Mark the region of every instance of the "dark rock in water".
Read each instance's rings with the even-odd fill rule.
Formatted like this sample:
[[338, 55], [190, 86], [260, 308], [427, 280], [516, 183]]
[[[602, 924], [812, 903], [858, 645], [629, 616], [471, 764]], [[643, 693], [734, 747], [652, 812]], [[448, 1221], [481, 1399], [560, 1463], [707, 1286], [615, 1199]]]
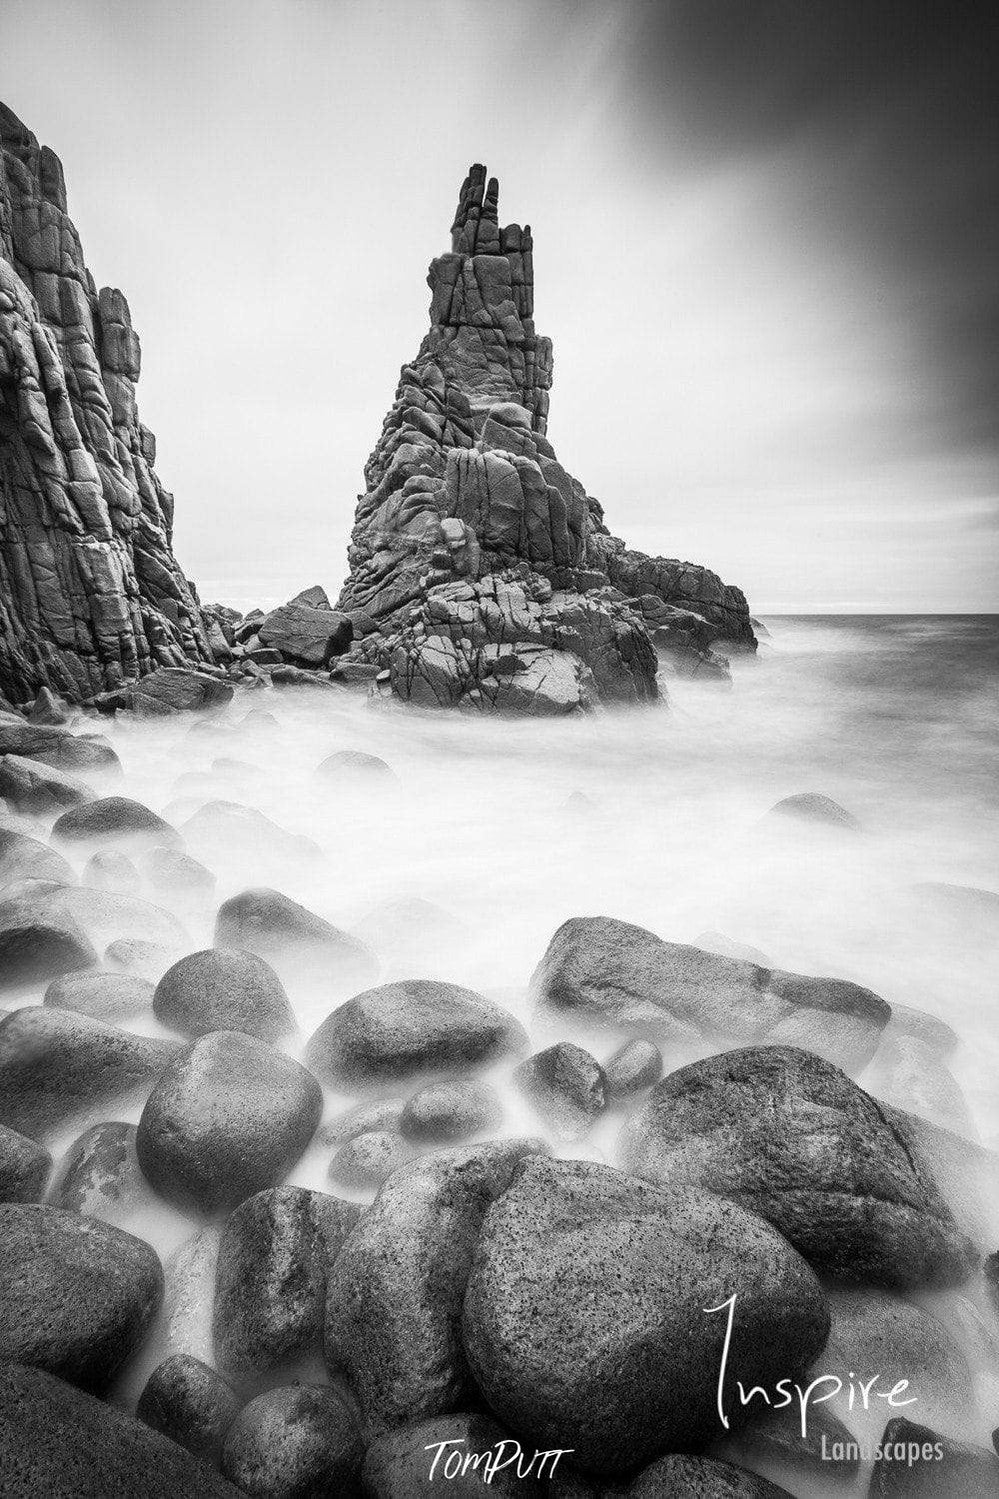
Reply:
[[214, 948], [188, 954], [167, 970], [156, 986], [153, 1004], [155, 1014], [167, 1026], [192, 1038], [219, 1030], [238, 1031], [270, 1043], [295, 1031], [296, 1023], [286, 992], [273, 968], [255, 954], [224, 948]]
[[[515, 1447], [500, 1448], [500, 1444], [516, 1440], [487, 1415], [459, 1412], [409, 1424], [377, 1437], [366, 1450], [362, 1472], [364, 1499], [420, 1499], [436, 1483], [453, 1499], [480, 1499], [486, 1487], [500, 1499], [535, 1499], [547, 1490], [537, 1478], [525, 1470], [534, 1453], [524, 1456], [520, 1473], [516, 1462], [499, 1467], [505, 1457], [514, 1455]], [[486, 1471], [485, 1463], [498, 1451], [496, 1472]], [[540, 1476], [547, 1476], [552, 1459]], [[539, 1463], [534, 1461], [534, 1474], [538, 1473]]]
[[88, 802], [94, 798], [93, 790], [82, 781], [42, 762], [18, 755], [8, 754], [0, 757], [0, 796], [18, 811], [41, 815]]
[[[585, 1471], [611, 1475], [627, 1473], [665, 1451], [701, 1446], [718, 1434], [717, 1389], [728, 1311], [706, 1314], [704, 1308], [721, 1307], [737, 1289], [729, 1362], [730, 1378], [772, 1389], [779, 1378], [799, 1379], [826, 1342], [830, 1316], [821, 1286], [804, 1261], [761, 1219], [711, 1194], [678, 1186], [662, 1192], [610, 1168], [586, 1162], [529, 1158], [488, 1211], [475, 1250], [464, 1302], [463, 1341], [473, 1375], [495, 1417], [539, 1448], [573, 1448], [573, 1463]], [[734, 1430], [747, 1413], [733, 1408], [729, 1414]]]
[[150, 884], [156, 892], [167, 896], [206, 898], [213, 893], [216, 883], [215, 875], [199, 861], [190, 855], [168, 847], [159, 847], [152, 850], [144, 865], [144, 871]]
[[524, 1047], [524, 1033], [512, 1016], [471, 990], [437, 981], [413, 979], [366, 990], [332, 1012], [312, 1036], [306, 1050], [307, 1063], [324, 1081], [363, 1086], [428, 1071], [444, 1073], [462, 1071], [473, 1065], [493, 1061], [505, 1053]]
[[691, 622], [676, 642], [685, 656], [724, 635], [755, 645], [744, 596], [701, 567], [630, 552], [606, 531], [601, 508], [559, 464], [546, 434], [552, 362], [550, 342], [534, 331], [532, 242], [529, 229], [497, 223], [497, 185], [475, 164], [462, 187], [450, 251], [431, 263], [431, 328], [414, 361], [403, 367], [393, 407], [365, 470], [367, 491], [359, 500], [349, 552], [350, 573], [337, 607], [365, 613], [377, 627], [353, 653], [389, 671], [388, 687], [401, 698], [428, 705], [554, 714], [582, 709], [601, 699], [635, 701], [656, 698], [656, 652], [648, 633], [676, 614]]
[[106, 892], [125, 894], [133, 893], [141, 884], [139, 873], [132, 861], [120, 851], [110, 849], [94, 853], [85, 865], [80, 881], [87, 887]]
[[110, 1225], [50, 1206], [0, 1204], [0, 1240], [5, 1248], [0, 1260], [0, 1360], [29, 1364], [89, 1389], [102, 1390], [139, 1344], [159, 1309], [164, 1286], [160, 1261], [147, 1243]]
[[395, 774], [385, 761], [376, 756], [358, 751], [345, 750], [336, 752], [327, 757], [318, 767], [319, 773], [339, 780], [345, 783], [354, 783], [368, 781], [388, 782], [395, 780]]
[[238, 1412], [238, 1405], [231, 1388], [216, 1370], [190, 1355], [173, 1355], [162, 1362], [153, 1370], [138, 1400], [136, 1414], [141, 1421], [215, 1468], [219, 1465], [223, 1440]]
[[221, 1237], [216, 1273], [213, 1318], [215, 1351], [220, 1367], [237, 1375], [269, 1373], [293, 1360], [321, 1350], [328, 1271], [358, 1217], [359, 1208], [327, 1194], [294, 1187], [281, 1187], [260, 1192], [243, 1201], [228, 1218]]
[[665, 942], [652, 932], [610, 917], [571, 918], [556, 931], [532, 978], [530, 987], [542, 1011], [554, 1016], [633, 1031], [677, 1046], [700, 1049], [702, 1040], [794, 1041], [854, 1071], [870, 1060], [891, 1014], [890, 1006], [871, 991], [846, 981], [790, 974], [686, 945]]
[[279, 1183], [302, 1154], [314, 1134], [322, 1113], [322, 1092], [317, 1082], [304, 1067], [248, 1036], [229, 1030], [209, 1033], [182, 1051], [165, 1069], [147, 1101], [138, 1126], [137, 1153], [144, 1174], [159, 1194], [183, 1209], [210, 1212], [233, 1207], [253, 1193]]
[[63, 883], [70, 883], [74, 877], [72, 869], [60, 854], [46, 845], [30, 837], [4, 828], [0, 828], [0, 892], [7, 886], [24, 879], [33, 879]]
[[460, 1409], [474, 1394], [458, 1333], [458, 1320], [473, 1249], [489, 1202], [505, 1188], [518, 1161], [533, 1151], [545, 1149], [539, 1142], [513, 1140], [435, 1152], [394, 1173], [355, 1226], [329, 1273], [324, 1349], [331, 1372], [345, 1374], [360, 1404], [363, 1421], [369, 1436], [405, 1423]]
[[812, 792], [798, 794], [783, 799], [774, 805], [767, 816], [792, 819], [817, 825], [851, 831], [861, 831], [861, 824], [856, 817], [832, 799], [821, 794]]
[[110, 743], [100, 734], [75, 734], [69, 729], [29, 723], [21, 717], [0, 712], [0, 754], [13, 754], [37, 760], [66, 771], [121, 771], [120, 762]]
[[319, 1140], [324, 1146], [338, 1147], [365, 1133], [382, 1131], [397, 1132], [406, 1106], [404, 1101], [399, 1099], [379, 1099], [354, 1106], [325, 1124], [319, 1132]]
[[153, 985], [135, 975], [94, 970], [85, 970], [65, 975], [52, 981], [46, 989], [43, 1002], [46, 1006], [69, 1010], [111, 1024], [151, 1011], [154, 993]]
[[6, 1365], [0, 1367], [0, 1491], [9, 1499], [118, 1499], [141, 1495], [143, 1499], [239, 1499], [239, 1492], [180, 1446], [123, 1411], [37, 1369]]
[[234, 689], [231, 684], [213, 675], [188, 668], [164, 667], [150, 673], [129, 690], [130, 705], [140, 716], [156, 716], [185, 711], [200, 712], [219, 709], [231, 701]]
[[0, 1202], [27, 1203], [38, 1201], [42, 1196], [51, 1166], [51, 1155], [33, 1140], [4, 1125], [0, 1125]]
[[623, 1156], [630, 1170], [665, 1187], [696, 1185], [734, 1200], [772, 1222], [811, 1263], [830, 1277], [900, 1289], [951, 1285], [965, 1280], [977, 1261], [971, 1242], [959, 1230], [926, 1165], [878, 1105], [838, 1069], [810, 1053], [795, 1048], [766, 1046], [732, 1051], [687, 1066], [660, 1081], [623, 1137]]
[[258, 633], [262, 644], [280, 651], [280, 657], [307, 666], [324, 666], [348, 649], [353, 637], [353, 626], [347, 617], [328, 608], [292, 601], [269, 613], [260, 624]]
[[378, 970], [377, 960], [364, 944], [278, 891], [267, 888], [248, 889], [224, 902], [218, 910], [214, 939], [216, 947], [241, 948], [254, 953], [270, 962], [280, 971], [284, 963], [292, 970], [319, 971], [327, 983], [338, 989], [348, 989], [358, 983], [370, 982]]
[[960, 1086], [942, 1059], [938, 1048], [931, 1042], [906, 1034], [885, 1034], [872, 1060], [861, 1076], [862, 1085], [875, 1097], [893, 1106], [925, 1118], [937, 1125], [973, 1140], [978, 1136], [971, 1112]]
[[223, 1446], [222, 1469], [225, 1476], [253, 1499], [295, 1499], [309, 1495], [351, 1496], [359, 1493], [358, 1480], [364, 1449], [355, 1418], [344, 1398], [330, 1386], [294, 1385], [267, 1391], [245, 1406], [229, 1429]]
[[481, 1132], [495, 1130], [502, 1121], [503, 1109], [496, 1091], [486, 1084], [471, 1080], [435, 1084], [421, 1090], [410, 1098], [399, 1120], [400, 1133], [411, 1140], [441, 1143], [461, 1141]]
[[4, 372], [4, 430], [0, 466], [0, 596], [5, 601], [0, 627], [0, 691], [16, 701], [30, 698], [45, 684], [74, 701], [122, 684], [158, 666], [213, 659], [196, 598], [172, 554], [173, 501], [154, 472], [155, 438], [138, 418], [135, 399], [141, 352], [125, 296], [115, 288], [96, 288], [68, 212], [61, 163], [5, 106], [0, 113], [0, 365]]
[[46, 980], [93, 966], [97, 961], [97, 954], [77, 922], [67, 915], [45, 914], [37, 911], [36, 903], [29, 897], [0, 901], [0, 990]]
[[926, 1426], [912, 1422], [903, 1417], [896, 1417], [888, 1422], [878, 1444], [882, 1454], [875, 1464], [868, 1493], [869, 1499], [993, 1499], [999, 1491], [999, 1457], [988, 1449], [952, 1440]]
[[518, 1066], [513, 1075], [514, 1082], [538, 1114], [558, 1137], [565, 1139], [577, 1138], [586, 1131], [606, 1107], [606, 1079], [602, 1068], [591, 1054], [572, 1043], [562, 1042], [532, 1056]]
[[176, 842], [178, 835], [172, 827], [143, 804], [125, 797], [107, 797], [68, 811], [58, 818], [52, 829], [52, 839], [64, 842], [126, 841], [137, 837], [143, 839], [154, 837], [162, 842]]
[[82, 1112], [132, 1099], [146, 1091], [178, 1047], [173, 1043], [130, 1034], [96, 1020], [64, 1010], [35, 1006], [13, 1011], [0, 1020], [0, 1122], [34, 1137], [57, 1128]]
[[153, 1197], [140, 1170], [136, 1154], [136, 1126], [117, 1122], [104, 1122], [91, 1127], [72, 1144], [61, 1162], [48, 1199], [53, 1206], [122, 1225], [153, 1203]]
[[331, 1182], [351, 1191], [375, 1191], [400, 1166], [410, 1159], [412, 1150], [397, 1132], [371, 1130], [355, 1135], [339, 1147], [329, 1164], [328, 1177]]
[[625, 1098], [651, 1087], [663, 1074], [663, 1057], [658, 1048], [647, 1040], [640, 1039], [626, 1043], [613, 1054], [604, 1067], [605, 1089], [610, 1098]]
[[758, 1474], [726, 1462], [690, 1455], [671, 1454], [661, 1458], [647, 1468], [623, 1491], [622, 1499], [794, 1499], [788, 1491]]

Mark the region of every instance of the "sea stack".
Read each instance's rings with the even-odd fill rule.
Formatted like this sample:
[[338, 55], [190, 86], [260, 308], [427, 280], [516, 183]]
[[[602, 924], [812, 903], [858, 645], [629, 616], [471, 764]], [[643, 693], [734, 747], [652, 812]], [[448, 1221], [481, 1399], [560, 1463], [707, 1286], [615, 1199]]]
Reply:
[[14, 702], [30, 699], [44, 686], [77, 701], [137, 679], [157, 667], [214, 661], [197, 599], [171, 552], [173, 501], [155, 473], [155, 437], [139, 420], [135, 394], [141, 354], [125, 297], [117, 288], [96, 288], [70, 217], [61, 162], [4, 105], [0, 104], [0, 694]]
[[700, 565], [636, 553], [607, 531], [601, 506], [559, 462], [546, 434], [553, 365], [551, 341], [534, 330], [533, 242], [529, 226], [498, 223], [498, 182], [476, 163], [462, 184], [448, 251], [431, 262], [431, 326], [415, 359], [402, 368], [396, 396], [366, 469], [349, 551], [350, 572], [337, 607], [352, 618], [356, 638], [351, 655], [380, 666], [382, 689], [420, 704], [555, 713], [586, 709], [599, 702], [636, 703], [656, 700], [660, 665], [687, 673], [725, 674], [724, 662], [710, 649], [719, 640], [756, 648], [745, 596]]

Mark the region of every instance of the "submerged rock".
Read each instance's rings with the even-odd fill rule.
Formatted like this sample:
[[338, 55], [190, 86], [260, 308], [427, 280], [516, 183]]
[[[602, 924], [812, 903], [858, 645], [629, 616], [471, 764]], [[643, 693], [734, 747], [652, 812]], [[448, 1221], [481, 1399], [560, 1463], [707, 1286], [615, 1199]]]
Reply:
[[444, 1143], [461, 1141], [481, 1132], [496, 1130], [502, 1119], [503, 1109], [496, 1091], [488, 1085], [474, 1080], [436, 1083], [421, 1090], [409, 1099], [399, 1119], [399, 1130], [402, 1135], [414, 1141]]
[[246, 890], [224, 902], [218, 910], [214, 939], [216, 947], [245, 949], [269, 961], [280, 971], [285, 964], [292, 972], [300, 968], [307, 973], [317, 973], [337, 989], [348, 989], [357, 983], [369, 982], [377, 974], [377, 959], [363, 943], [278, 891], [267, 888]]
[[649, 1041], [640, 1039], [627, 1042], [613, 1054], [605, 1064], [604, 1071], [606, 1092], [613, 1100], [625, 1098], [651, 1087], [663, 1074], [663, 1057], [658, 1048]]
[[348, 1190], [362, 1192], [376, 1190], [400, 1166], [410, 1159], [412, 1149], [399, 1134], [393, 1131], [370, 1130], [358, 1133], [342, 1144], [333, 1155], [328, 1168], [328, 1177], [331, 1182]]
[[880, 1106], [836, 1068], [808, 1052], [789, 1047], [765, 1046], [731, 1051], [684, 1067], [660, 1081], [623, 1136], [623, 1156], [630, 1170], [664, 1187], [698, 1186], [732, 1199], [769, 1220], [814, 1266], [833, 1278], [900, 1289], [952, 1285], [967, 1279], [977, 1260], [971, 1243], [959, 1229], [926, 1164]]
[[104, 1122], [91, 1127], [72, 1144], [61, 1162], [48, 1199], [53, 1205], [105, 1221], [123, 1224], [153, 1203], [153, 1196], [141, 1172], [136, 1155], [136, 1126], [118, 1122]]
[[152, 1011], [154, 985], [136, 975], [95, 970], [84, 970], [68, 974], [52, 981], [46, 989], [43, 1002], [46, 1006], [69, 1010], [109, 1024]]
[[565, 1139], [574, 1139], [584, 1133], [605, 1109], [607, 1100], [607, 1081], [602, 1068], [593, 1056], [582, 1048], [563, 1041], [532, 1056], [516, 1068], [512, 1078], [520, 1091], [556, 1136]]
[[35, 879], [50, 882], [71, 883], [74, 877], [71, 867], [57, 851], [29, 836], [4, 828], [0, 828], [0, 893], [6, 887], [24, 879]]
[[993, 1499], [999, 1489], [999, 1457], [988, 1449], [948, 1439], [930, 1428], [896, 1416], [887, 1424], [878, 1444], [881, 1452], [872, 1473], [868, 1499]]
[[86, 783], [40, 761], [8, 753], [0, 758], [0, 796], [19, 811], [32, 814], [45, 815], [63, 808], [76, 806], [92, 800], [95, 794]]

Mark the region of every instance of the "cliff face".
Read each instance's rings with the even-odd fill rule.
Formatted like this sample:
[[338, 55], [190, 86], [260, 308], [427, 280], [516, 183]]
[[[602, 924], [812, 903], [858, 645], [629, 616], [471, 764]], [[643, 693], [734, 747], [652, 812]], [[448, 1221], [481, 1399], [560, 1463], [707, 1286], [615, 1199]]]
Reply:
[[172, 501], [154, 471], [155, 439], [139, 420], [134, 393], [140, 365], [139, 342], [122, 292], [95, 286], [67, 209], [61, 162], [0, 104], [0, 694], [21, 701], [46, 685], [77, 700], [137, 678], [156, 667], [213, 660], [195, 595], [171, 553]]
[[637, 701], [656, 697], [657, 656], [651, 638], [687, 669], [724, 670], [710, 654], [710, 644], [723, 638], [755, 647], [745, 596], [702, 566], [632, 552], [605, 527], [601, 507], [560, 464], [546, 434], [552, 367], [551, 340], [537, 334], [533, 319], [533, 243], [529, 227], [498, 224], [498, 185], [476, 164], [462, 185], [449, 252], [431, 262], [431, 327], [412, 363], [403, 367], [393, 406], [365, 470], [366, 490], [359, 500], [349, 553], [350, 574], [337, 607], [370, 616], [382, 631], [364, 649], [391, 672], [391, 688], [400, 697], [451, 705], [566, 711], [600, 700]]

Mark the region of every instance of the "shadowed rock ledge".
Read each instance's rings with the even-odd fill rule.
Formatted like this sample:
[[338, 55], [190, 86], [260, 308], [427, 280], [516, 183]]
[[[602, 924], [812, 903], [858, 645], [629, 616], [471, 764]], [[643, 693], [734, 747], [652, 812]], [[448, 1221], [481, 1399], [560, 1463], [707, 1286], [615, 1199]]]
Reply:
[[745, 595], [699, 565], [635, 553], [606, 529], [601, 507], [561, 465], [545, 433], [553, 368], [551, 340], [535, 332], [533, 317], [533, 243], [529, 226], [498, 224], [498, 182], [474, 164], [461, 189], [450, 250], [430, 263], [431, 326], [414, 361], [403, 367], [393, 405], [365, 470], [366, 490], [359, 500], [349, 553], [350, 572], [337, 607], [351, 617], [358, 638], [350, 655], [383, 668], [382, 686], [400, 698], [433, 705], [563, 712], [605, 701], [640, 702], [657, 698], [657, 648], [673, 671], [723, 676], [727, 668], [710, 647], [720, 640], [756, 648]]
[[173, 557], [171, 545], [173, 501], [154, 472], [155, 438], [138, 418], [135, 396], [141, 353], [124, 294], [113, 288], [97, 289], [67, 210], [62, 164], [4, 105], [0, 104], [0, 694], [19, 702], [45, 686], [78, 700], [136, 679], [157, 667], [214, 661], [196, 596]]

